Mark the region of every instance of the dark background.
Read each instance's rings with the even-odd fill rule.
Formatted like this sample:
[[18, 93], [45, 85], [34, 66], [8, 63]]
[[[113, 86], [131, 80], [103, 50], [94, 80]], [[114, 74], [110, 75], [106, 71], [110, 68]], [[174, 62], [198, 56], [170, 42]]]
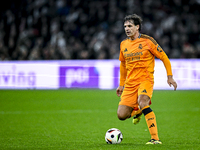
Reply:
[[151, 36], [158, 42], [170, 58], [200, 58], [200, 0], [192, 0], [188, 1], [182, 0], [110, 0], [104, 0], [7, 0], [6, 3], [1, 4], [0, 15], [0, 60], [51, 60], [74, 59], [118, 59], [120, 42], [126, 38], [123, 26], [123, 20], [126, 15], [135, 13], [139, 15], [143, 18], [143, 24], [141, 33]]

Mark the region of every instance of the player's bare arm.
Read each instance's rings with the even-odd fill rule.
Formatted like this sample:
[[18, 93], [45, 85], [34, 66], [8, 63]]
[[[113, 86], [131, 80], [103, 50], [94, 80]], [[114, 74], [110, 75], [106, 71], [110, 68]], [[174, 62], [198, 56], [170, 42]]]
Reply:
[[167, 78], [168, 76], [167, 82], [171, 88], [171, 85], [173, 85], [175, 92], [177, 88], [177, 84], [175, 80], [174, 80], [172, 75], [168, 75]]
[[123, 91], [123, 86], [119, 86], [116, 90], [116, 93], [118, 97], [121, 96], [121, 95]]

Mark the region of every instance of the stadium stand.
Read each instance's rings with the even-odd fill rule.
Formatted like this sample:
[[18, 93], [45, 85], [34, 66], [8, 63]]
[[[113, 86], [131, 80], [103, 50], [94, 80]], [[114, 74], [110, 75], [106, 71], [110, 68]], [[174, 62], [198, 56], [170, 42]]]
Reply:
[[170, 58], [200, 58], [200, 0], [192, 0], [188, 1], [182, 0], [124, 0], [41, 0], [23, 0], [19, 1], [9, 0], [0, 10], [0, 60], [55, 60], [78, 59], [118, 59], [120, 42], [126, 37], [123, 27], [123, 19], [126, 15], [135, 13], [139, 15], [143, 18], [143, 25], [141, 33], [144, 33], [154, 37]]

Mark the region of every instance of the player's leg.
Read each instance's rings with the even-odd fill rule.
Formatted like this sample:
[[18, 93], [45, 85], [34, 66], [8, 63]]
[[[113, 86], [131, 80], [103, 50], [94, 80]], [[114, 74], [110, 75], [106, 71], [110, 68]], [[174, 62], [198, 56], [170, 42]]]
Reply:
[[[159, 140], [157, 128], [156, 117], [154, 113], [150, 107], [149, 104], [150, 100], [149, 96], [145, 95], [139, 95], [138, 99], [139, 105], [145, 117], [146, 122], [150, 133], [151, 135], [151, 140], [145, 144], [162, 144]], [[155, 143], [156, 142], [158, 143]]]
[[[137, 115], [141, 116], [141, 112], [143, 111], [139, 110], [134, 110], [132, 107], [124, 105], [119, 105], [118, 108], [117, 113], [118, 117], [120, 120], [124, 120], [134, 116], [136, 115], [137, 117]], [[141, 117], [139, 117], [139, 119], [137, 123], [139, 122]], [[134, 124], [136, 124], [135, 122]]]
[[142, 83], [138, 91], [138, 102], [139, 106], [142, 111], [143, 115], [144, 113], [145, 118], [149, 131], [151, 135], [151, 140], [145, 144], [162, 144], [159, 140], [157, 128], [156, 118], [154, 113], [150, 107], [149, 105], [150, 103], [153, 91], [153, 83], [148, 81], [147, 81], [143, 83]]
[[140, 113], [142, 112], [138, 109], [138, 105], [137, 101], [138, 97], [138, 93], [137, 88], [139, 87], [134, 87], [132, 88], [124, 88], [123, 93], [122, 93], [118, 108], [117, 115], [118, 113], [118, 117], [120, 120], [124, 120], [133, 116], [139, 113]]
[[118, 117], [120, 120], [124, 120], [131, 117], [131, 114], [133, 110], [133, 108], [125, 105], [119, 105], [118, 108], [117, 113]]

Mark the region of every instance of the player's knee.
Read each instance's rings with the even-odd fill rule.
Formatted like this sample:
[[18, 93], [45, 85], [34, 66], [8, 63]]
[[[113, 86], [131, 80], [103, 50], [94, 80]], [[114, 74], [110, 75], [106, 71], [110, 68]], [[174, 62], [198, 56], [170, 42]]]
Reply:
[[125, 121], [126, 117], [120, 114], [118, 114], [118, 119], [123, 121], [124, 119]]
[[119, 120], [125, 120], [131, 116], [132, 108], [124, 105], [119, 105], [117, 113]]
[[118, 110], [117, 116], [118, 114], [118, 119], [121, 120], [126, 120], [128, 118], [128, 114], [123, 112], [119, 112]]

